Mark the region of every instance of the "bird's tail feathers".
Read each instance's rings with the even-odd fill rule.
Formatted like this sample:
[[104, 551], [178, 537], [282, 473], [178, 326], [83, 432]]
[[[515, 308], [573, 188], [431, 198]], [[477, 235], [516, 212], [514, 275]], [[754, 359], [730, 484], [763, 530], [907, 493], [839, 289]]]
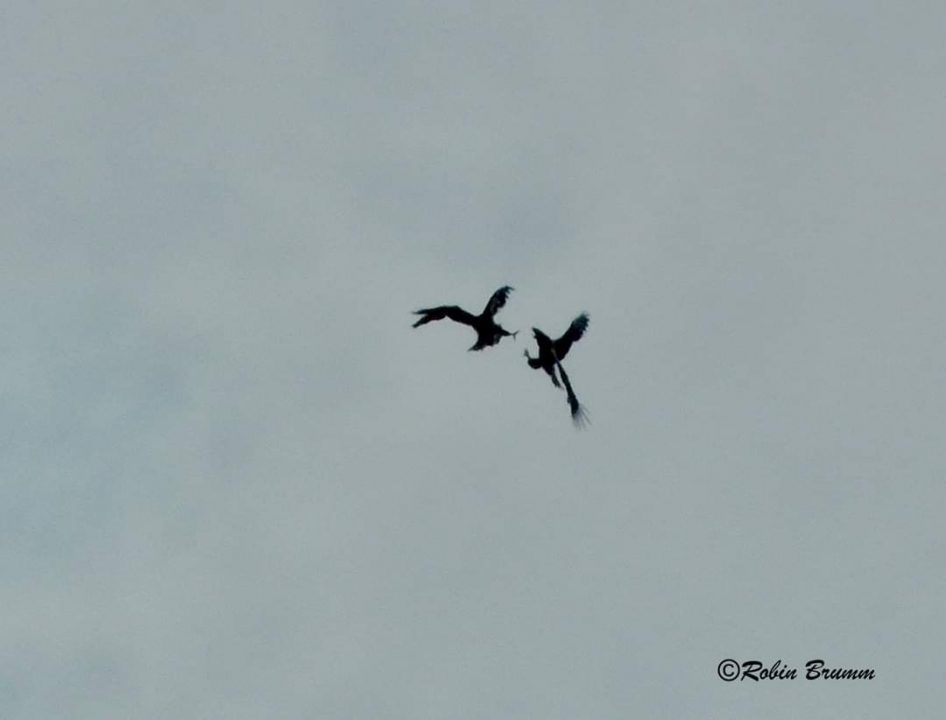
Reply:
[[585, 407], [576, 401], [573, 403], [569, 400], [572, 420], [576, 428], [581, 429], [585, 429], [591, 422]]
[[572, 387], [567, 374], [561, 364], [556, 361], [557, 366], [566, 392], [572, 420], [576, 428], [580, 429], [584, 429], [590, 422], [586, 408], [580, 403]]

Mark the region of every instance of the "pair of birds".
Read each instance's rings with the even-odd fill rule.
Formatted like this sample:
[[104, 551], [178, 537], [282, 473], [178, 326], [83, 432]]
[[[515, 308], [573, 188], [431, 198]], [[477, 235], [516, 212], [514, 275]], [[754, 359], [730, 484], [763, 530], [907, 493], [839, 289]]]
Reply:
[[[533, 333], [538, 346], [538, 356], [531, 357], [527, 349], [523, 351], [531, 368], [545, 370], [556, 388], [564, 387], [573, 422], [580, 428], [588, 421], [584, 407], [580, 404], [561, 362], [567, 354], [573, 343], [579, 340], [588, 328], [589, 320], [587, 313], [582, 313], [572, 321], [565, 333], [554, 341], [541, 330], [533, 327]], [[480, 315], [474, 315], [457, 306], [441, 306], [417, 310], [414, 314], [422, 316], [412, 326], [416, 328], [427, 323], [446, 318], [473, 328], [477, 334], [476, 343], [468, 350], [477, 351], [498, 344], [503, 337], [512, 336], [514, 340], [519, 331], [509, 333], [495, 321], [495, 315], [505, 304], [513, 288], [505, 285], [494, 292]]]

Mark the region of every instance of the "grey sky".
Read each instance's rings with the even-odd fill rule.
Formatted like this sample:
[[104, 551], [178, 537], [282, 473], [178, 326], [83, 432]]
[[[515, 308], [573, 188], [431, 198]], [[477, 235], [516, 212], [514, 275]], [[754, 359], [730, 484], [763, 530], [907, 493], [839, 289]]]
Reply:
[[[15, 3], [2, 11], [0, 86], [3, 351], [0, 355], [0, 718], [873, 718], [938, 716], [946, 700], [941, 681], [946, 425], [944, 290], [945, 10], [934, 3], [756, 3], [399, 3]], [[576, 434], [562, 395], [520, 357], [532, 324], [556, 334], [582, 309], [593, 321], [566, 364], [594, 425]], [[473, 355], [470, 330], [440, 322], [412, 332], [410, 310], [446, 301], [477, 309], [503, 283], [518, 288], [499, 318], [519, 339]], [[858, 683], [721, 683], [715, 668], [724, 657], [876, 668], [876, 680]]]

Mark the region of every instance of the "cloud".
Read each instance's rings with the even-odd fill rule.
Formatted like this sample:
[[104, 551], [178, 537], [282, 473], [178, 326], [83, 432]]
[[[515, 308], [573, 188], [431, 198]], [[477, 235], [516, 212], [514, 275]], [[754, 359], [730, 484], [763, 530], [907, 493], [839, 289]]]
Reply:
[[[285, 4], [270, 6], [11, 9], [3, 79], [4, 168], [3, 369], [0, 554], [4, 565], [0, 713], [5, 717], [513, 716], [746, 715], [920, 715], [938, 699], [928, 672], [940, 648], [930, 628], [942, 603], [940, 527], [943, 407], [939, 366], [943, 207], [939, 197], [942, 54], [937, 10], [860, 7], [853, 18], [814, 4], [777, 8], [498, 6]], [[817, 655], [832, 665], [877, 668], [870, 686], [731, 688], [714, 678], [716, 663], [728, 656], [799, 665]], [[584, 434], [572, 430], [563, 395], [522, 361], [532, 325], [557, 334], [582, 310], [592, 325], [566, 364], [594, 425]], [[411, 330], [411, 310], [437, 302], [477, 309], [505, 283], [517, 287], [500, 317], [520, 338], [473, 355], [470, 330], [444, 322]]]

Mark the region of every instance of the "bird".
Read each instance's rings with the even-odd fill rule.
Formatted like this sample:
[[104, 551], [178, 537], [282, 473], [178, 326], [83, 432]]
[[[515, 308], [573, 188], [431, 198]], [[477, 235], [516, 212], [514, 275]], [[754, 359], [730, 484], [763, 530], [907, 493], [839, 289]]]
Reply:
[[477, 338], [476, 343], [467, 350], [472, 351], [478, 351], [496, 344], [504, 337], [510, 336], [515, 339], [519, 331], [509, 332], [495, 322], [494, 317], [499, 310], [505, 305], [509, 295], [515, 289], [509, 286], [503, 286], [493, 293], [482, 312], [478, 315], [474, 315], [457, 306], [441, 306], [417, 310], [413, 313], [421, 316], [411, 327], [416, 328], [430, 322], [447, 318], [456, 322], [470, 326], [477, 332]]
[[[533, 333], [538, 346], [538, 354], [535, 358], [529, 355], [528, 349], [523, 351], [531, 368], [544, 370], [549, 376], [554, 386], [560, 388], [564, 385], [572, 419], [577, 427], [582, 427], [589, 422], [586, 411], [579, 401], [573, 389], [568, 376], [561, 364], [573, 344], [579, 340], [587, 330], [590, 320], [587, 313], [582, 313], [573, 320], [563, 335], [554, 341], [540, 329], [533, 327]], [[561, 384], [556, 374], [556, 368], [561, 379]]]

